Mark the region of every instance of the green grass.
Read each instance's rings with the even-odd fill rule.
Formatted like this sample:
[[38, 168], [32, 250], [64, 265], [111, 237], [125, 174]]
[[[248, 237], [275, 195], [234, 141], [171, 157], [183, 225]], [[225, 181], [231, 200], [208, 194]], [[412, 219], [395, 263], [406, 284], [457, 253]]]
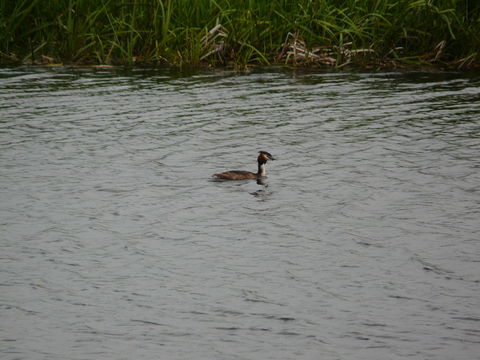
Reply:
[[306, 66], [332, 66], [341, 67], [352, 64], [381, 66], [391, 64], [413, 63], [422, 64], [444, 64], [461, 67], [480, 63], [480, 2], [474, 0], [257, 0], [0, 0], [0, 61], [5, 62], [51, 62], [89, 64], [151, 64], [196, 65], [200, 64], [244, 66], [248, 64], [289, 63]]

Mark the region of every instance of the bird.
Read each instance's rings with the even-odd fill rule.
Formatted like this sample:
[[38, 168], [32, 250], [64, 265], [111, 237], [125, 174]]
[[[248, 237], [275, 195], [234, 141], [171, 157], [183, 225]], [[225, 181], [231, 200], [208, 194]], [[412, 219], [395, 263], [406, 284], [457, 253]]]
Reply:
[[239, 170], [233, 170], [215, 174], [211, 175], [215, 178], [219, 180], [240, 180], [255, 179], [259, 180], [266, 177], [266, 164], [268, 160], [276, 160], [269, 152], [264, 151], [260, 151], [257, 159], [258, 165], [258, 169], [257, 173], [247, 171]]

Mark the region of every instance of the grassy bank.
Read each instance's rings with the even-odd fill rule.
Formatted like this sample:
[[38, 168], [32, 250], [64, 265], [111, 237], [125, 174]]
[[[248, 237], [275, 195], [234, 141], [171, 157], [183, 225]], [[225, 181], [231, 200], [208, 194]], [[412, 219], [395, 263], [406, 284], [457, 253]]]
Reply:
[[268, 0], [18, 0], [0, 0], [0, 62], [103, 64], [165, 63], [175, 65], [193, 65], [202, 64], [243, 66], [247, 64], [271, 64], [286, 63], [302, 66], [325, 66], [342, 67], [351, 64], [367, 66], [395, 66], [401, 64], [444, 64], [457, 67], [470, 67], [480, 64], [480, 2], [475, 0]]

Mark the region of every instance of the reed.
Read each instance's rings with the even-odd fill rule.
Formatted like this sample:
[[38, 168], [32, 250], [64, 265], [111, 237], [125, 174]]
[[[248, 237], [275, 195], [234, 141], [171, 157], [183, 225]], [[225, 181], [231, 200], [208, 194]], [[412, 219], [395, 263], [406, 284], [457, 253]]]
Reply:
[[329, 66], [342, 67], [352, 63], [377, 66], [406, 63], [426, 64], [437, 63], [464, 66], [478, 64], [480, 60], [480, 3], [474, 0], [280, 0], [51, 0], [0, 0], [0, 61], [5, 62], [48, 62], [104, 64], [148, 64], [165, 63], [177, 65], [190, 64], [233, 65], [285, 63], [307, 66]]

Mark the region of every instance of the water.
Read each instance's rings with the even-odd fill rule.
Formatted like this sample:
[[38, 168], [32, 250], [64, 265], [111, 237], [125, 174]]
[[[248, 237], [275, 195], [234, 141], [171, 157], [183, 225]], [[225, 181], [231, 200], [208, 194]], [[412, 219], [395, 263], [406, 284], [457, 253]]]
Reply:
[[[270, 70], [241, 74], [227, 72], [192, 72], [9, 68], [0, 70], [0, 358], [7, 359], [477, 359], [480, 348], [480, 77], [478, 73], [319, 73]], [[267, 163], [268, 183], [210, 181], [212, 173], [232, 169], [255, 170], [258, 150], [270, 151], [278, 160]]]

